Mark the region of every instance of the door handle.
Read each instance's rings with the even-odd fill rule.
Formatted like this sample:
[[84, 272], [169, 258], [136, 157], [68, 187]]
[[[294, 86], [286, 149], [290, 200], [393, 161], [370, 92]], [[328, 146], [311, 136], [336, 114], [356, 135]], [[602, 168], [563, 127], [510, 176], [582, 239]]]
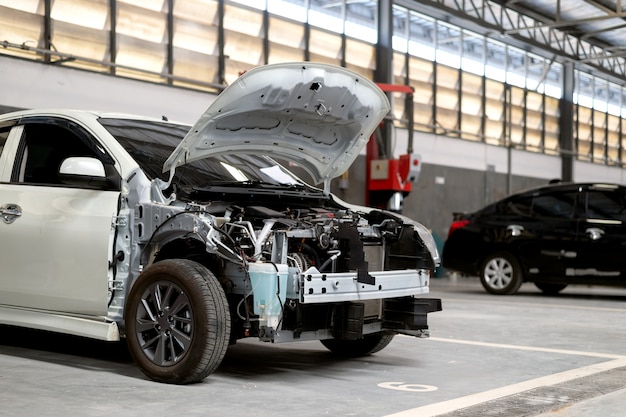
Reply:
[[520, 225], [510, 225], [507, 227], [507, 231], [511, 234], [512, 237], [516, 237], [521, 235], [521, 234], [524, 229], [524, 227]]
[[587, 230], [586, 228], [586, 233], [591, 240], [595, 241], [600, 239], [604, 233], [605, 232], [601, 229], [597, 228], [588, 228]]
[[5, 224], [9, 224], [12, 223], [22, 215], [22, 210], [20, 206], [16, 204], [11, 203], [0, 206], [0, 216]]

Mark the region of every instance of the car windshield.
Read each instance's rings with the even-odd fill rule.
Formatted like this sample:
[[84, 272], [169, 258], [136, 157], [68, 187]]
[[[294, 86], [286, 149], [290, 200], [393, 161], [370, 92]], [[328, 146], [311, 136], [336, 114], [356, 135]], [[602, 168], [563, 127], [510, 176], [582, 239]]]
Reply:
[[[184, 189], [190, 190], [195, 188], [222, 185], [252, 185], [259, 184], [277, 186], [306, 186], [303, 182], [272, 159], [266, 156], [257, 154], [247, 155], [223, 155], [191, 162], [178, 167], [173, 182]], [[162, 173], [164, 163], [189, 130], [190, 126], [155, 121], [111, 118], [100, 118], [99, 122], [125, 149], [135, 160], [150, 179], [159, 178], [168, 181], [168, 173]]]

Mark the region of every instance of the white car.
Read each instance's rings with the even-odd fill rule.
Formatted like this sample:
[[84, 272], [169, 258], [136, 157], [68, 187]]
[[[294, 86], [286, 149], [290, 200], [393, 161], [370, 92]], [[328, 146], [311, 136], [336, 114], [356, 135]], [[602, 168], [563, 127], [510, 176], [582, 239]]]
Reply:
[[[309, 62], [264, 66], [250, 71], [222, 92], [194, 126], [126, 115], [64, 110], [35, 110], [0, 115], [0, 323], [59, 332], [112, 341], [126, 337], [131, 354], [146, 375], [157, 381], [182, 384], [200, 381], [218, 368], [229, 345], [246, 336], [273, 342], [320, 340], [328, 349], [341, 355], [357, 356], [371, 354], [385, 347], [396, 333], [427, 336], [427, 314], [442, 309], [439, 299], [420, 298], [428, 293], [431, 273], [440, 262], [435, 243], [425, 226], [394, 213], [349, 205], [329, 193], [331, 179], [346, 171], [390, 107], [385, 96], [375, 84], [343, 68]], [[275, 160], [298, 164], [322, 189], [307, 185]]]

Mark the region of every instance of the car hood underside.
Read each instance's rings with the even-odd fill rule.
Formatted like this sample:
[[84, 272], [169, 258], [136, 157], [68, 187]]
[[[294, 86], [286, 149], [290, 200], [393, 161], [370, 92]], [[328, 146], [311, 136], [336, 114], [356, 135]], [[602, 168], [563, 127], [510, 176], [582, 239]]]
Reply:
[[251, 153], [260, 153], [284, 159], [299, 165], [310, 175], [316, 184], [326, 183], [345, 172], [356, 158], [390, 108], [387, 98], [375, 84], [361, 76], [344, 68], [325, 64], [307, 63], [278, 64], [259, 67], [245, 73], [221, 93], [200, 118], [164, 164], [164, 171], [171, 170], [184, 163], [220, 154]]

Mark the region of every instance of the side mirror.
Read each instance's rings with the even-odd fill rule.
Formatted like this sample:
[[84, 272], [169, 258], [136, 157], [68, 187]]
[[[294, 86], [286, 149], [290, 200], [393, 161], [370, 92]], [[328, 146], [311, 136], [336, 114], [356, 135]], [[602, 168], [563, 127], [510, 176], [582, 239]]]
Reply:
[[60, 176], [64, 176], [68, 175], [73, 176], [85, 176], [105, 179], [106, 176], [104, 166], [101, 161], [95, 158], [87, 157], [71, 157], [64, 160], [61, 165], [59, 171]]
[[113, 166], [105, 166], [100, 160], [90, 157], [70, 157], [62, 161], [59, 171], [59, 178], [63, 184], [80, 187], [104, 190], [120, 190], [120, 185], [119, 175], [115, 170]]

